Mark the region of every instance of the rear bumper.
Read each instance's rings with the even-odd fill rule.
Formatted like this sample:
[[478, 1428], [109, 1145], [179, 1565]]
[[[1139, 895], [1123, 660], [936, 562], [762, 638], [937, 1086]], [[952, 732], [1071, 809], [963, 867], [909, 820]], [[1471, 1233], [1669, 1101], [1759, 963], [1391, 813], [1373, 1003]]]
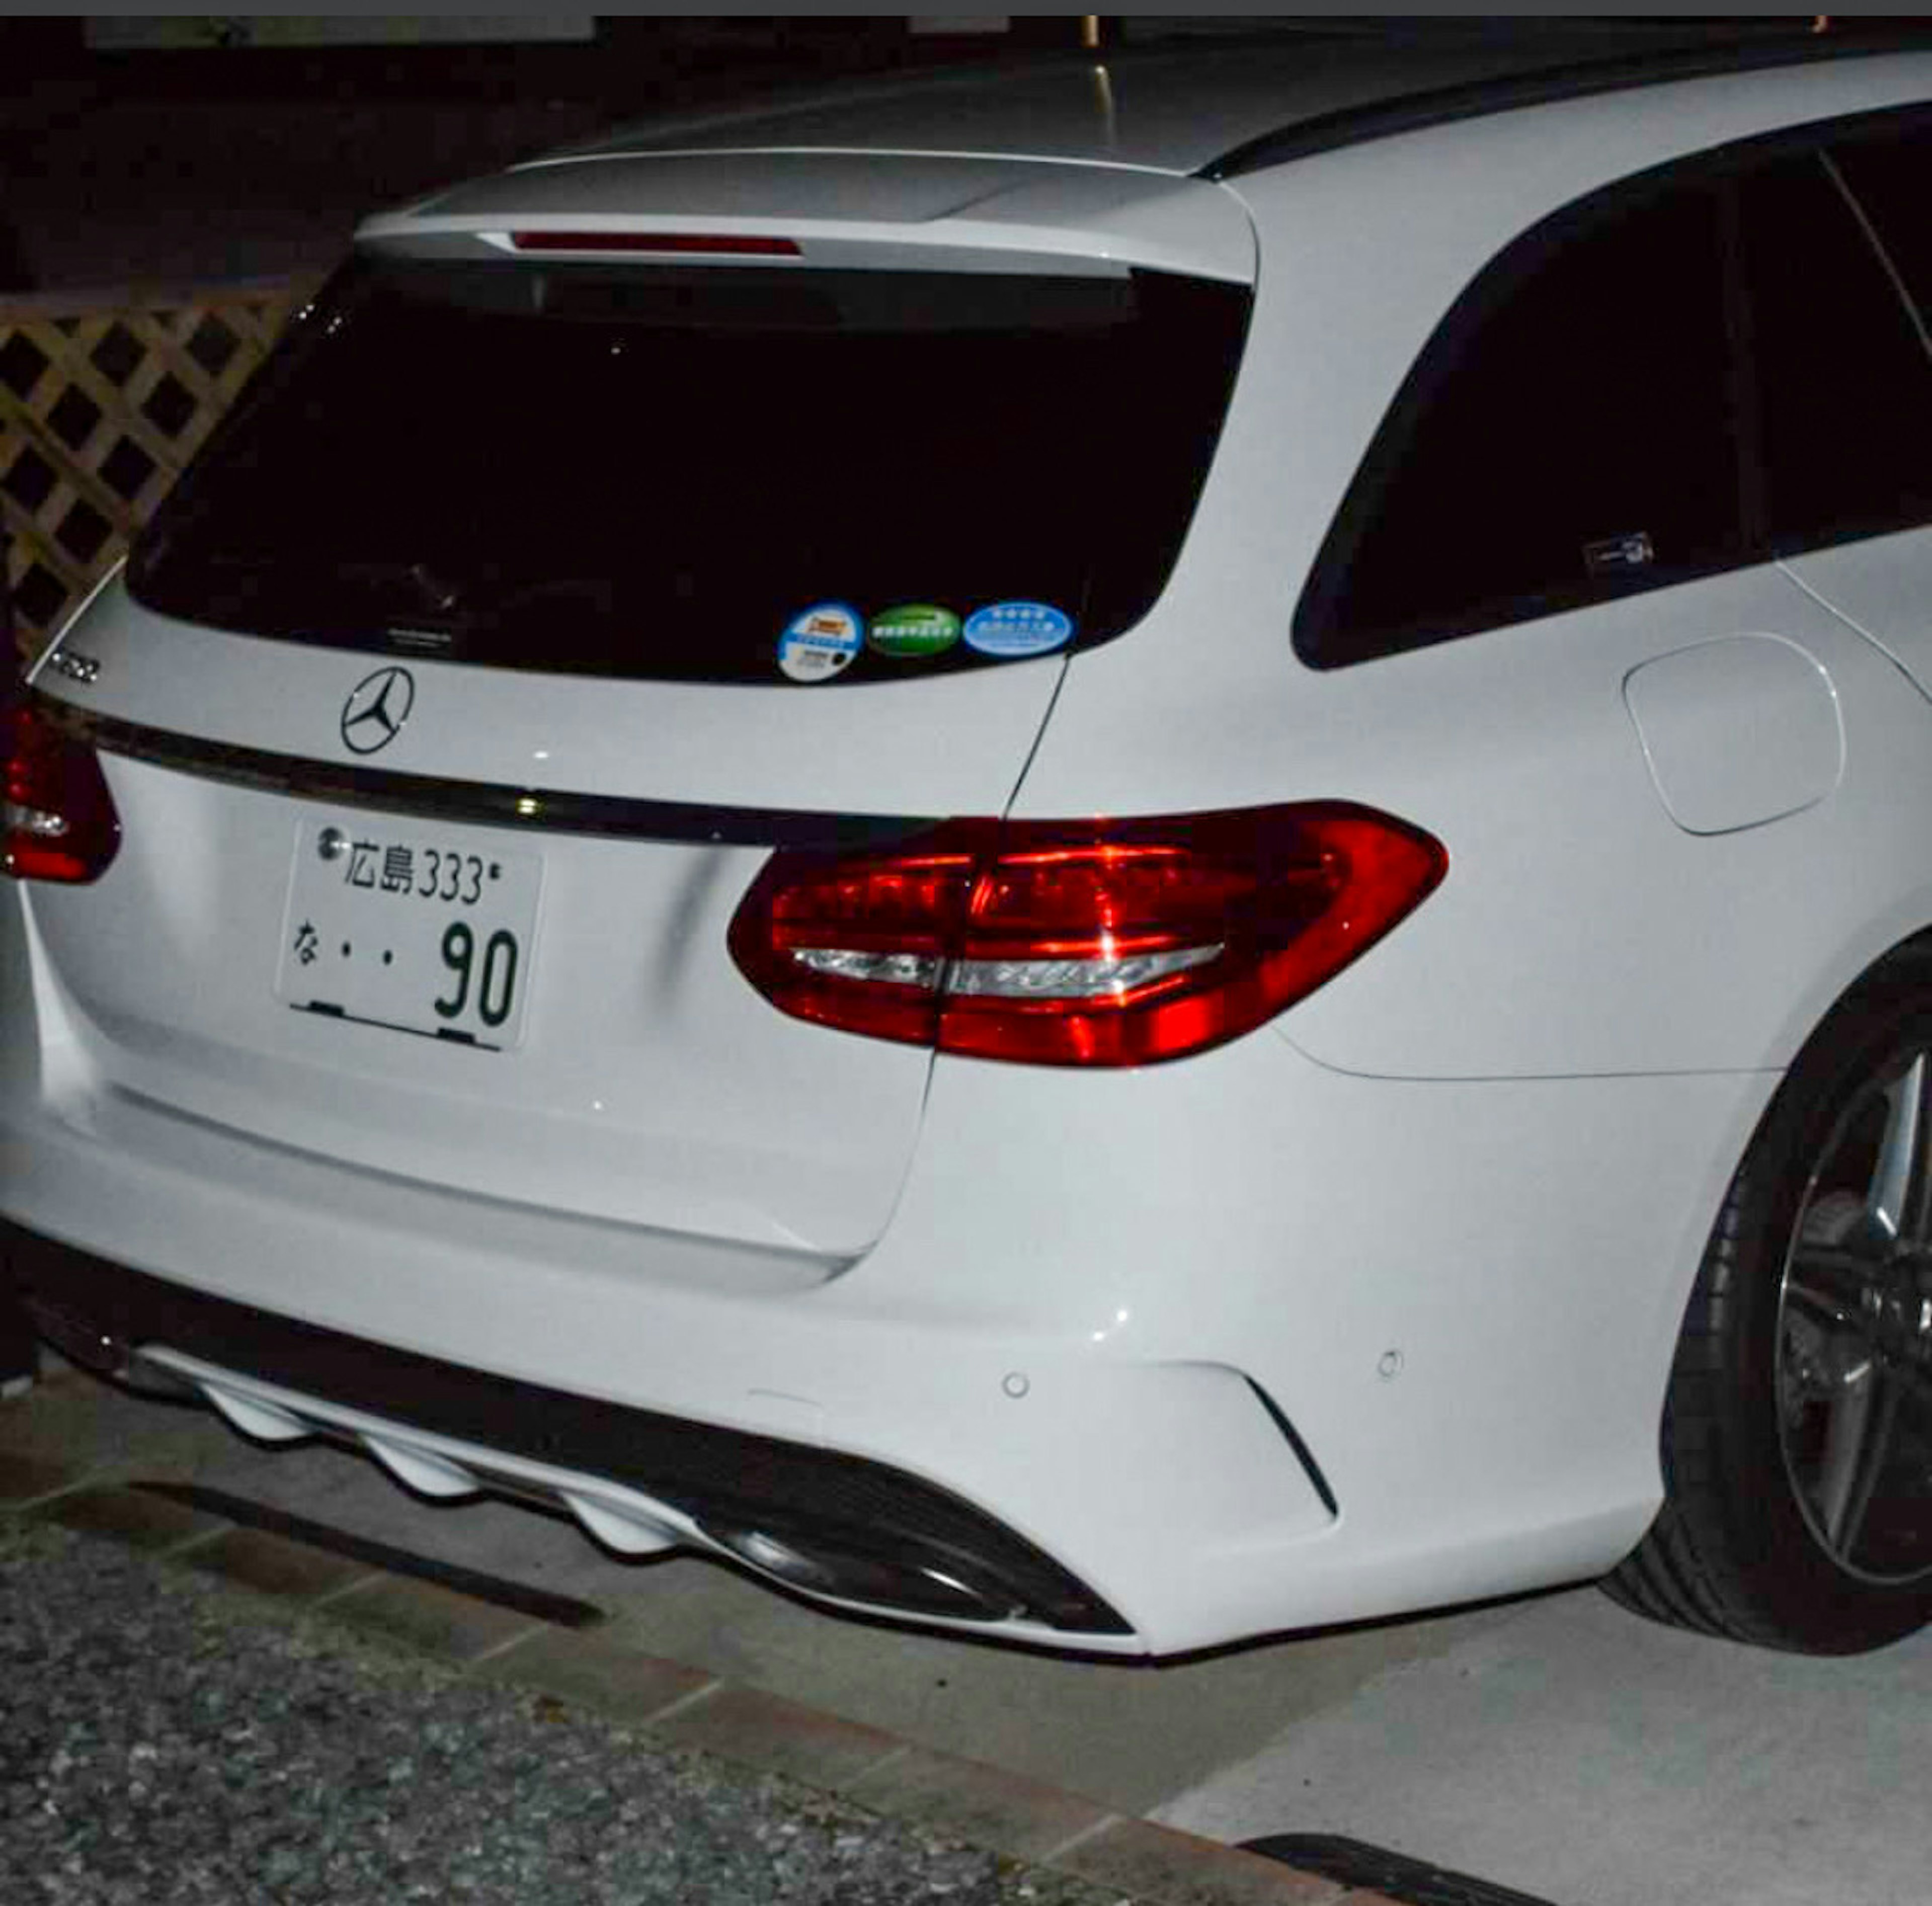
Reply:
[[484, 1487], [547, 1500], [578, 1513], [592, 1533], [621, 1551], [647, 1552], [681, 1542], [707, 1547], [751, 1563], [794, 1587], [846, 1602], [980, 1623], [1022, 1623], [1078, 1638], [1126, 1637], [1128, 1626], [1113, 1610], [1037, 1548], [950, 1493], [890, 1467], [828, 1450], [684, 1420], [490, 1374], [302, 1323], [138, 1272], [13, 1226], [1, 1227], [0, 1245], [36, 1327], [62, 1352], [105, 1376], [139, 1378], [206, 1397], [243, 1428], [274, 1439], [317, 1433], [368, 1446], [405, 1481], [452, 1495]]
[[1432, 1083], [1358, 1079], [1324, 1070], [1267, 1032], [1184, 1063], [1107, 1077], [940, 1061], [904, 1190], [879, 1242], [854, 1260], [775, 1251], [544, 1211], [260, 1140], [104, 1083], [32, 987], [20, 987], [0, 1015], [0, 1215], [80, 1257], [22, 1248], [35, 1299], [176, 1370], [208, 1397], [507, 1488], [568, 1500], [599, 1533], [689, 1542], [761, 1566], [782, 1559], [727, 1536], [809, 1537], [887, 1568], [951, 1561], [1007, 1614], [953, 1615], [870, 1588], [862, 1597], [767, 1569], [807, 1593], [1045, 1646], [1165, 1656], [1277, 1630], [1402, 1611], [1584, 1577], [1612, 1565], [1642, 1533], [1658, 1503], [1657, 1419], [1684, 1296], [1724, 1188], [1775, 1080], [1762, 1074]]
[[[817, 1599], [1037, 1645], [1139, 1656], [1196, 1644], [1198, 1614], [1168, 1545], [1197, 1558], [1235, 1553], [1259, 1530], [1316, 1536], [1334, 1522], [1264, 1402], [1238, 1370], [1191, 1363], [1121, 1362], [1051, 1323], [1012, 1317], [1000, 1328], [854, 1304], [848, 1277], [700, 1241], [567, 1218], [373, 1173], [276, 1146], [106, 1090], [58, 1107], [0, 1104], [0, 1197], [32, 1299], [56, 1339], [110, 1366], [137, 1351], [142, 1376], [188, 1362], [214, 1373], [201, 1389], [404, 1457], [447, 1461], [499, 1488], [564, 1500], [602, 1539], [648, 1549], [669, 1539], [728, 1554]], [[971, 1593], [970, 1609], [907, 1590], [938, 1569]], [[830, 1578], [803, 1574], [751, 1535], [841, 1566]]]

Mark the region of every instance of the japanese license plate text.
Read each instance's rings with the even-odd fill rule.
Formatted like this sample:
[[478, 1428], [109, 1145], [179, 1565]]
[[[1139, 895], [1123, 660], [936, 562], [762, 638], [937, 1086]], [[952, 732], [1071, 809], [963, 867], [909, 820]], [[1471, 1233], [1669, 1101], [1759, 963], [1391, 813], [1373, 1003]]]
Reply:
[[306, 822], [298, 837], [278, 975], [278, 996], [303, 1010], [496, 1050], [520, 1042], [542, 881], [539, 855], [438, 837], [409, 824]]

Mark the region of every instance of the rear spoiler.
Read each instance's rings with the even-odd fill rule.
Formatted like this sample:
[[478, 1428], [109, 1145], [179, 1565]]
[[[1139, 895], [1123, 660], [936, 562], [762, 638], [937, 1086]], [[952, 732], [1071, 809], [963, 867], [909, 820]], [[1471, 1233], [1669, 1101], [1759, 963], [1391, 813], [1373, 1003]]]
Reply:
[[817, 268], [1118, 277], [1140, 268], [1251, 285], [1257, 273], [1256, 236], [1244, 206], [1229, 190], [1211, 182], [1125, 167], [920, 154], [752, 151], [616, 155], [520, 167], [365, 220], [356, 236], [360, 247], [409, 256], [461, 259], [538, 254], [548, 263], [626, 259], [769, 270]]

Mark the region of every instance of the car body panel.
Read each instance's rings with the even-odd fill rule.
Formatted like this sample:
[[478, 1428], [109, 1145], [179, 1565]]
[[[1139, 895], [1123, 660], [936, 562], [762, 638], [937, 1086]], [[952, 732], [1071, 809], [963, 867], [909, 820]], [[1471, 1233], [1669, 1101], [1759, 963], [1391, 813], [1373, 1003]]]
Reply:
[[[916, 1157], [892, 1223], [876, 1246], [835, 1275], [771, 1252], [584, 1221], [347, 1166], [171, 1111], [103, 1084], [70, 1049], [57, 1116], [15, 1075], [0, 1106], [12, 1216], [34, 1229], [215, 1293], [482, 1368], [675, 1414], [885, 1460], [994, 1508], [1119, 1607], [1133, 1632], [1108, 1647], [1166, 1653], [1250, 1633], [1583, 1577], [1609, 1565], [1642, 1532], [1658, 1497], [1653, 1416], [1687, 1279], [1736, 1154], [1777, 1081], [1774, 1074], [1473, 1084], [1402, 1083], [1343, 1077], [1264, 1036], [1190, 1062], [1112, 1077], [1047, 1072], [1016, 1100], [1004, 1067], [942, 1060]], [[0, 938], [8, 1020], [39, 1017], [56, 1049], [62, 1005], [16, 910]], [[1294, 1426], [1339, 1504], [1325, 1513], [1298, 1458], [1246, 1388], [1252, 1380]], [[1386, 1162], [1366, 1197], [1354, 1162], [1366, 1145]], [[1153, 1147], [1168, 1161], [1160, 1173], [1121, 1169]]]
[[[1324, 677], [1318, 697], [1296, 696], [1288, 680], [1301, 668], [1282, 644], [1268, 683], [1220, 672], [1192, 697], [1186, 718], [1220, 746], [1174, 747], [1174, 703], [1160, 703], [1132, 652], [1149, 629], [1071, 664], [1067, 685], [1014, 811], [1063, 812], [1078, 786], [1100, 811], [1133, 799], [1177, 810], [1243, 806], [1265, 798], [1361, 801], [1430, 830], [1449, 853], [1450, 876], [1397, 934], [1274, 1023], [1277, 1032], [1325, 1064], [1376, 1076], [1454, 1078], [1782, 1067], [1837, 994], [1882, 953], [1932, 919], [1932, 863], [1910, 815], [1932, 796], [1932, 712], [1880, 655], [1767, 565], [1421, 651]], [[1660, 803], [1622, 693], [1630, 670], [1696, 643], [1744, 632], [1795, 642], [1825, 668], [1843, 715], [1847, 766], [1831, 796], [1769, 826], [1712, 838], [1682, 832]], [[1760, 737], [1741, 712], [1722, 736], [1740, 787], [1756, 785]], [[1162, 754], [1141, 754], [1132, 793], [1108, 772], [1124, 736], [1150, 743], [1156, 727], [1169, 738]], [[1817, 904], [1793, 910], [1794, 889]]]
[[1737, 635], [1701, 643], [1640, 664], [1624, 679], [1624, 696], [1659, 799], [1675, 823], [1688, 834], [1712, 836], [1768, 825], [1816, 805], [1836, 791], [1844, 772], [1846, 748], [1843, 719], [1834, 680], [1814, 655], [1787, 640], [1760, 635]]
[[[481, 828], [426, 815], [332, 808], [108, 754], [108, 782], [131, 826], [116, 864], [97, 886], [28, 893], [40, 943], [92, 1065], [122, 1089], [299, 1148], [430, 1181], [621, 1221], [836, 1258], [862, 1248], [886, 1224], [916, 1133], [928, 1062], [917, 1050], [825, 1036], [776, 1013], [746, 985], [722, 952], [731, 913], [768, 850], [705, 841], [637, 841]], [[387, 658], [302, 644], [262, 641], [148, 616], [116, 584], [63, 637], [99, 669], [82, 684], [43, 664], [41, 678], [68, 706], [202, 743], [242, 745], [274, 757], [528, 790], [533, 817], [550, 792], [678, 802], [686, 810], [785, 808], [808, 790], [824, 822], [899, 796], [946, 811], [1000, 811], [1037, 733], [1063, 666], [1052, 658], [940, 683], [886, 684], [868, 695], [552, 677], [411, 661], [415, 700], [394, 740], [373, 757], [352, 755], [341, 733], [348, 698]], [[467, 854], [539, 853], [544, 886], [523, 1049], [489, 1054], [291, 1010], [274, 990], [298, 824], [332, 823], [354, 839], [404, 838]]]
[[1804, 553], [1786, 559], [1786, 571], [1826, 609], [1867, 637], [1895, 661], [1901, 672], [1924, 693], [1932, 694], [1932, 532], [1912, 530]]
[[[1295, 659], [1288, 638], [1301, 583], [1402, 375], [1465, 286], [1517, 229], [1633, 168], [1786, 123], [1880, 106], [1932, 82], [1932, 61], [1916, 57], [1705, 80], [1407, 133], [1234, 181], [1255, 215], [1264, 256], [1248, 352], [1190, 539], [1165, 595], [1141, 627], [1105, 649], [1078, 657], [1014, 808], [1016, 814], [1228, 808], [1283, 797], [1363, 800], [1437, 833], [1450, 855], [1450, 879], [1397, 935], [1276, 1023], [1281, 1033], [1327, 1064], [1379, 1076], [1462, 1077], [1783, 1066], [1835, 997], [1870, 962], [1932, 919], [1932, 869], [1905, 817], [1898, 778], [1924, 775], [1923, 707], [1896, 694], [1897, 672], [1771, 563], [1317, 676]], [[1681, 835], [1660, 809], [1622, 694], [1628, 671], [1686, 646], [1748, 634], [1791, 640], [1825, 666], [1845, 710], [1848, 767], [1838, 794], [1803, 814], [1721, 844]], [[1786, 879], [1827, 899], [1792, 921]], [[1641, 935], [1606, 926], [1604, 906], [1645, 923]], [[1756, 745], [1741, 729], [1731, 739], [1747, 778]], [[1292, 233], [1294, 270], [1271, 268]]]

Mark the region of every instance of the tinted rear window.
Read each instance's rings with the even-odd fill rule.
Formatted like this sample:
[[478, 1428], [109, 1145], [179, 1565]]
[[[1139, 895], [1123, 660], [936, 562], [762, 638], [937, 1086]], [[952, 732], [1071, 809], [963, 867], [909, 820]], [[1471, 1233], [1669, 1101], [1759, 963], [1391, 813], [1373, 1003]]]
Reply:
[[136, 545], [129, 578], [137, 599], [170, 616], [258, 634], [520, 668], [664, 679], [778, 682], [781, 638], [816, 607], [842, 608], [889, 638], [843, 668], [847, 682], [998, 664], [952, 630], [995, 608], [984, 647], [1012, 652], [1051, 646], [1064, 617], [1076, 646], [1102, 641], [1138, 620], [1162, 586], [1186, 530], [1216, 439], [1248, 316], [1245, 289], [1148, 272], [1105, 279], [749, 268], [419, 265], [358, 259], [292, 331]]

